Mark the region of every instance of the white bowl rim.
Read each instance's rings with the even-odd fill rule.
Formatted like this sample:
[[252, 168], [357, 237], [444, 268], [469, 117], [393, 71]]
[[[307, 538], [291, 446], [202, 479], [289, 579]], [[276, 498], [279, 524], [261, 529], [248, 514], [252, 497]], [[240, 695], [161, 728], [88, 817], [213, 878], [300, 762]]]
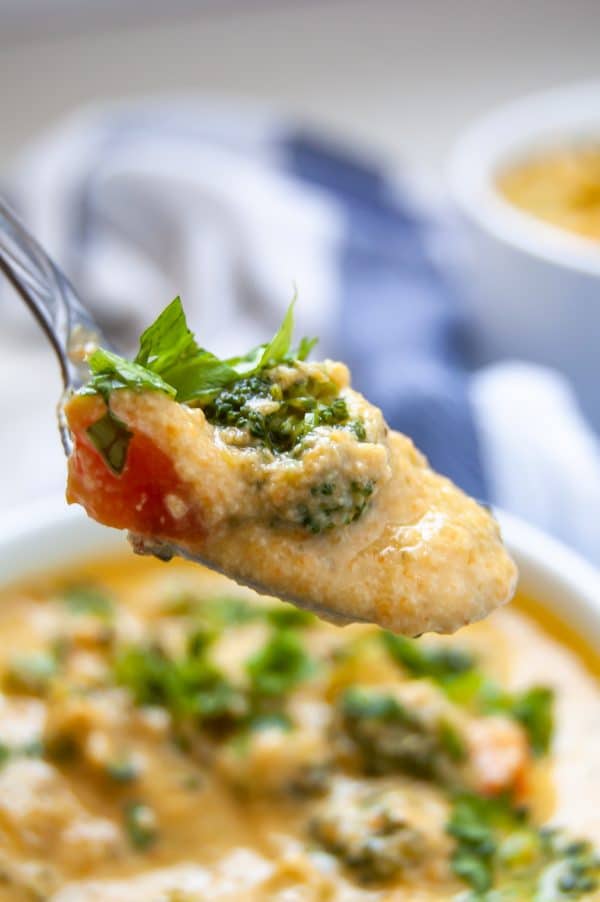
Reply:
[[600, 277], [600, 249], [595, 242], [547, 223], [518, 208], [502, 197], [495, 185], [494, 178], [502, 161], [524, 152], [544, 132], [559, 134], [567, 141], [574, 136], [576, 128], [593, 128], [600, 142], [600, 80], [591, 80], [561, 86], [550, 90], [530, 94], [502, 105], [476, 120], [457, 138], [450, 153], [447, 168], [447, 177], [452, 198], [462, 212], [502, 243], [516, 247], [530, 255], [563, 268]]
[[[63, 497], [52, 497], [0, 516], [0, 583], [5, 584], [71, 563], [116, 552], [126, 553], [127, 546], [122, 532], [100, 526], [87, 518], [81, 508], [67, 506]], [[495, 509], [508, 548], [515, 557], [525, 584], [536, 584], [533, 593], [542, 603], [546, 599], [550, 607], [565, 621], [569, 621], [576, 631], [600, 649], [600, 572], [575, 552], [531, 525], [512, 515]], [[31, 550], [37, 546], [38, 550], [35, 562], [31, 565]]]

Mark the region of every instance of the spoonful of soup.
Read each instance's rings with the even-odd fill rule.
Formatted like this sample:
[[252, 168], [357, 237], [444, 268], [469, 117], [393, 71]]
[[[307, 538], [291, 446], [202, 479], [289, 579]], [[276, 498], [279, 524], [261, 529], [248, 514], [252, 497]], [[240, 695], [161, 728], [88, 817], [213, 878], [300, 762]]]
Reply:
[[450, 632], [484, 616], [512, 597], [517, 572], [501, 541], [499, 529], [491, 514], [431, 468], [406, 436], [388, 429], [381, 412], [351, 387], [349, 372], [342, 362], [308, 360], [316, 341], [303, 339], [293, 344], [293, 300], [277, 333], [270, 341], [238, 356], [222, 359], [200, 346], [188, 326], [180, 299], [176, 298], [142, 334], [135, 359], [129, 360], [113, 351], [61, 272], [5, 206], [0, 204], [0, 266], [46, 330], [58, 357], [66, 386], [58, 417], [68, 460], [67, 501], [81, 504], [95, 521], [128, 531], [133, 550], [167, 560], [176, 554], [195, 559], [265, 593], [283, 597], [336, 622], [368, 621], [411, 636], [427, 631]]

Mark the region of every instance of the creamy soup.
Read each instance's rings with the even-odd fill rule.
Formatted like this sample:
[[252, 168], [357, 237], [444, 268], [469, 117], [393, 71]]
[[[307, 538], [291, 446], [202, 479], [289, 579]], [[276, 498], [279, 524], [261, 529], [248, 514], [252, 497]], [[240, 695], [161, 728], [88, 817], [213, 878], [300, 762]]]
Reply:
[[546, 151], [509, 167], [498, 176], [498, 186], [502, 194], [516, 206], [547, 222], [595, 241], [600, 241], [600, 144]]
[[[294, 601], [339, 622], [370, 621], [410, 636], [427, 631], [450, 632], [485, 615], [511, 598], [517, 576], [492, 515], [428, 465], [408, 437], [388, 429], [380, 410], [351, 388], [348, 368], [335, 361], [311, 362], [286, 354], [276, 366], [271, 359], [253, 375], [228, 374], [226, 387], [205, 388], [205, 351], [196, 348], [174, 366], [169, 342], [168, 362], [159, 372], [171, 381], [156, 384], [157, 373], [100, 352], [89, 360], [95, 375], [83, 391], [68, 400], [65, 410], [75, 445], [69, 460], [68, 500], [82, 504], [90, 515], [102, 523], [130, 530], [136, 550], [169, 557], [178, 551], [196, 557], [241, 582]], [[174, 322], [185, 324], [180, 306], [174, 301], [149, 331], [157, 330], [162, 348]], [[138, 359], [148, 366], [160, 353], [149, 353], [144, 335]], [[189, 339], [189, 332], [171, 339], [176, 348]], [[190, 366], [200, 371], [191, 380]]]
[[369, 626], [332, 627], [297, 609], [259, 596], [197, 566], [130, 557], [91, 564], [5, 591], [0, 599], [0, 899], [63, 902], [189, 902], [196, 900], [329, 900], [439, 902], [446, 900], [553, 900], [598, 898], [599, 865], [591, 843], [600, 843], [600, 786], [598, 767], [600, 699], [592, 657], [554, 637], [565, 629], [540, 622], [524, 600], [451, 637], [402, 638]]

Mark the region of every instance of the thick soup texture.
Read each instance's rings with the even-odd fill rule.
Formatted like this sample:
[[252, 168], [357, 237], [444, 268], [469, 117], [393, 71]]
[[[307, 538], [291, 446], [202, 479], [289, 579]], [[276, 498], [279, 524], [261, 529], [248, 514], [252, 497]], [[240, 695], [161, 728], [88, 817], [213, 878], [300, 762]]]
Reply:
[[598, 899], [599, 864], [593, 844], [600, 841], [600, 789], [597, 758], [600, 700], [597, 683], [578, 655], [522, 612], [503, 610], [452, 637], [401, 638], [371, 626], [332, 627], [291, 606], [263, 598], [195, 565], [128, 558], [102, 562], [5, 592], [0, 601], [0, 676], [0, 899], [64, 902], [190, 902], [194, 900], [411, 900], [537, 900]]
[[[204, 409], [177, 402], [161, 391], [113, 390], [108, 404], [98, 395], [76, 395], [65, 407], [76, 447], [69, 461], [68, 500], [82, 504], [91, 516], [103, 523], [131, 530], [135, 548], [167, 556], [180, 548], [244, 583], [265, 588], [271, 594], [285, 596], [339, 621], [370, 621], [410, 636], [427, 631], [452, 632], [511, 599], [517, 575], [492, 514], [431, 468], [409, 438], [387, 428], [380, 410], [351, 388], [349, 372], [342, 363], [329, 362], [282, 364], [221, 393]], [[109, 415], [131, 435], [123, 471], [111, 472], [98, 448], [96, 431]]]

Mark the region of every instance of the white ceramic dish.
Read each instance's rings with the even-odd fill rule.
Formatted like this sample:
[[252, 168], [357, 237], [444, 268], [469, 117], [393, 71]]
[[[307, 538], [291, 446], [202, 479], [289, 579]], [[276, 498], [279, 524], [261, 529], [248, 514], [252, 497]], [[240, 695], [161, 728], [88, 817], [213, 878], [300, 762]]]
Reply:
[[[80, 508], [68, 508], [62, 498], [27, 508], [0, 519], [0, 586], [47, 569], [67, 565], [89, 557], [127, 553], [128, 547], [123, 533], [100, 526], [86, 517]], [[561, 618], [570, 622], [574, 628], [600, 649], [600, 573], [559, 543], [512, 516], [499, 514], [505, 539], [519, 566], [521, 587], [529, 595], [544, 602]]]
[[600, 394], [596, 389], [600, 365], [597, 340], [600, 333], [600, 245], [542, 222], [506, 201], [495, 187], [496, 174], [504, 167], [544, 148], [568, 145], [579, 139], [600, 139], [600, 81], [564, 87], [514, 102], [480, 119], [459, 138], [451, 154], [449, 165], [450, 191], [467, 223], [473, 243], [465, 289], [477, 329], [481, 360], [516, 357], [556, 366], [572, 379], [588, 417], [600, 428]]

